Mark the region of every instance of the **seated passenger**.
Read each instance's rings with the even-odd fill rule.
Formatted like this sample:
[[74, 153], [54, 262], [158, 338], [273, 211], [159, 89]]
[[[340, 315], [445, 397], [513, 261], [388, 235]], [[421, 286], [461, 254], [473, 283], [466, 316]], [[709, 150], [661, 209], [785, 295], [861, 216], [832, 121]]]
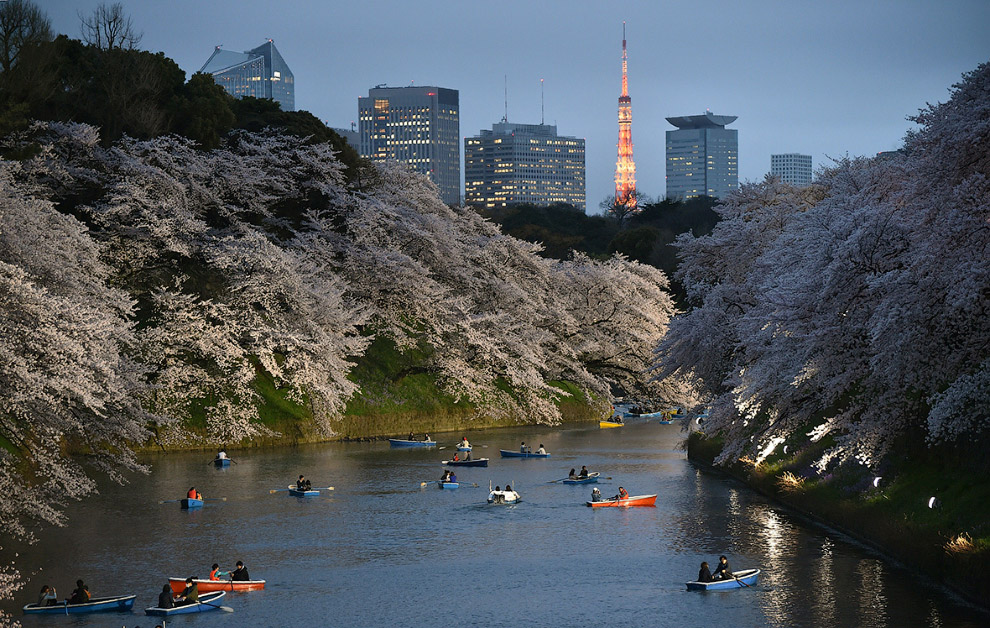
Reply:
[[547, 453], [545, 449], [543, 444], [541, 443], [537, 451], [537, 453], [541, 455], [545, 455]]
[[589, 476], [589, 472], [586, 466], [583, 465], [580, 472], [578, 477], [582, 478], [586, 478]]
[[601, 493], [599, 488], [595, 487], [592, 492], [592, 502], [598, 502], [602, 501]]
[[712, 582], [713, 578], [711, 573], [709, 569], [709, 564], [706, 562], [702, 562], [698, 577], [696, 582]]
[[159, 595], [157, 606], [158, 608], [167, 609], [175, 607], [171, 588], [169, 584], [165, 584], [162, 591]]
[[231, 574], [231, 579], [234, 581], [246, 581], [250, 580], [248, 572], [242, 561], [237, 561], [235, 570]]
[[57, 603], [57, 594], [55, 588], [46, 584], [42, 588], [37, 602], [37, 606], [42, 607], [56, 605]]

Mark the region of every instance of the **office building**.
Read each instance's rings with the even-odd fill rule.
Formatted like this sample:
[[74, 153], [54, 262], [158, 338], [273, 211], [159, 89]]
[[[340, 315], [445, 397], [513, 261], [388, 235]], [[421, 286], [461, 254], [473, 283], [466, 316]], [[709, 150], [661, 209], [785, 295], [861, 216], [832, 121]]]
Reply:
[[673, 199], [686, 199], [705, 195], [721, 198], [738, 189], [738, 131], [724, 127], [738, 118], [735, 116], [722, 116], [707, 112], [702, 115], [666, 118], [677, 130], [666, 132], [666, 197]]
[[224, 50], [219, 46], [199, 71], [211, 74], [217, 84], [230, 94], [238, 98], [249, 96], [264, 99], [271, 99], [280, 104], [282, 111], [294, 111], [294, 76], [275, 46], [273, 40], [269, 39], [259, 47], [242, 53]]
[[428, 86], [390, 87], [378, 86], [369, 90], [368, 96], [359, 98], [360, 155], [374, 161], [395, 160], [408, 164], [416, 171], [426, 175], [439, 187], [442, 200], [448, 204], [458, 204], [460, 200], [459, 94], [457, 90]]
[[797, 186], [803, 186], [810, 185], [812, 181], [812, 156], [794, 153], [785, 154], [771, 154], [771, 175], [778, 177], [782, 182]]
[[464, 138], [465, 166], [465, 202], [470, 205], [488, 208], [506, 207], [513, 204], [530, 203], [536, 205], [569, 204], [584, 211], [586, 203], [585, 190], [585, 140], [574, 137], [559, 136], [555, 125], [499, 122], [493, 125], [491, 130], [482, 130], [479, 136]]

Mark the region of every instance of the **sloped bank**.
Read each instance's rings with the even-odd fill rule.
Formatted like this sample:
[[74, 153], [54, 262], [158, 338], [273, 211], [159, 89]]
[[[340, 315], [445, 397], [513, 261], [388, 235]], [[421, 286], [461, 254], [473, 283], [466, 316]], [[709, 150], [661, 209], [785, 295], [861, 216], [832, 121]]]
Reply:
[[[934, 583], [945, 586], [969, 602], [990, 611], [990, 572], [985, 568], [990, 561], [990, 514], [988, 494], [990, 483], [985, 479], [952, 477], [945, 466], [933, 470], [931, 461], [908, 459], [914, 472], [906, 472], [866, 490], [823, 479], [802, 476], [783, 465], [754, 464], [743, 459], [727, 466], [717, 466], [712, 463], [722, 450], [721, 438], [707, 438], [695, 431], [687, 440], [687, 456], [693, 463], [728, 475], [807, 518], [839, 531], [871, 547], [880, 553], [927, 576]], [[928, 500], [919, 495], [936, 496], [935, 508], [928, 508]], [[943, 466], [949, 459], [935, 455]], [[945, 506], [950, 499], [953, 507]]]

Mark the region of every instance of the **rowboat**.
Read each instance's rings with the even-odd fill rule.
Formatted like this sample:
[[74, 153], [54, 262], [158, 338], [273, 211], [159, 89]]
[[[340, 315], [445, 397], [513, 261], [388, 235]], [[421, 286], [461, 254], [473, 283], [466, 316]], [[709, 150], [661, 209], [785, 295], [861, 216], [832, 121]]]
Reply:
[[604, 420], [599, 422], [599, 426], [603, 429], [608, 428], [616, 428], [621, 427], [625, 424], [619, 421]]
[[473, 447], [469, 445], [467, 446], [458, 445], [456, 450], [463, 452], [467, 452], [472, 451]]
[[443, 489], [456, 489], [459, 487], [459, 483], [455, 482], [449, 482], [437, 481], [438, 488]]
[[567, 484], [580, 484], [597, 483], [600, 473], [598, 472], [593, 472], [584, 477], [576, 476], [572, 478], [568, 478], [562, 481], [562, 483]]
[[493, 504], [513, 504], [521, 501], [521, 497], [515, 491], [495, 490], [491, 490], [486, 503]]
[[649, 418], [658, 417], [663, 415], [668, 412], [664, 410], [665, 411], [660, 411], [648, 413], [631, 413], [630, 416], [644, 418]]
[[126, 596], [118, 596], [91, 598], [89, 602], [73, 604], [63, 603], [51, 606], [40, 606], [36, 603], [25, 605], [22, 610], [26, 614], [75, 614], [97, 612], [120, 611], [129, 611], [133, 606], [136, 595], [128, 595]]
[[546, 458], [551, 457], [549, 453], [542, 454], [531, 452], [524, 452], [508, 450], [500, 450], [500, 456], [506, 458], [510, 457], [531, 458]]
[[308, 497], [316, 497], [320, 495], [320, 490], [300, 490], [293, 487], [289, 487], [288, 492], [290, 496], [310, 498]]
[[489, 458], [480, 458], [478, 459], [466, 460], [452, 461], [454, 460], [446, 461], [442, 461], [441, 465], [456, 466], [488, 467]]
[[228, 467], [231, 463], [231, 459], [227, 458], [216, 458], [213, 462], [214, 466], [219, 468], [222, 467]]
[[436, 441], [430, 440], [421, 441], [398, 439], [389, 439], [390, 446], [394, 448], [405, 447], [429, 447], [436, 446]]
[[590, 507], [620, 507], [643, 506], [655, 506], [657, 494], [645, 495], [634, 496], [624, 499], [610, 499], [597, 502], [587, 501], [586, 505]]
[[226, 595], [226, 591], [217, 591], [201, 595], [198, 602], [169, 608], [150, 607], [145, 609], [146, 615], [165, 616], [170, 616], [180, 614], [194, 613], [211, 611], [221, 608], [217, 602]]
[[[218, 591], [247, 591], [264, 590], [266, 580], [253, 580], [243, 581], [221, 580], [195, 579], [194, 580], [200, 593], [204, 593]], [[174, 593], [181, 593], [184, 589], [186, 585], [185, 578], [169, 578], [169, 583]]]
[[184, 498], [180, 500], [180, 505], [181, 509], [188, 509], [188, 510], [200, 508], [204, 505], [204, 500], [200, 499]]
[[759, 569], [748, 569], [739, 571], [733, 573], [733, 578], [708, 582], [689, 581], [686, 584], [688, 590], [717, 590], [743, 588], [755, 585], [761, 570]]

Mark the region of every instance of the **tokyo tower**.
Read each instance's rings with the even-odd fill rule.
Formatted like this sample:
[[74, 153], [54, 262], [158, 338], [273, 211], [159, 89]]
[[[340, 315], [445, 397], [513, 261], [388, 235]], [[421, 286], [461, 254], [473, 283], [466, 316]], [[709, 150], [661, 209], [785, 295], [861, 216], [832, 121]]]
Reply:
[[615, 200], [616, 206], [623, 206], [628, 211], [637, 209], [635, 174], [635, 164], [633, 158], [633, 145], [631, 135], [631, 99], [628, 93], [627, 62], [627, 57], [625, 31], [625, 22], [623, 23], [622, 60], [622, 91], [618, 101], [618, 121], [619, 125], [618, 148], [615, 176]]

